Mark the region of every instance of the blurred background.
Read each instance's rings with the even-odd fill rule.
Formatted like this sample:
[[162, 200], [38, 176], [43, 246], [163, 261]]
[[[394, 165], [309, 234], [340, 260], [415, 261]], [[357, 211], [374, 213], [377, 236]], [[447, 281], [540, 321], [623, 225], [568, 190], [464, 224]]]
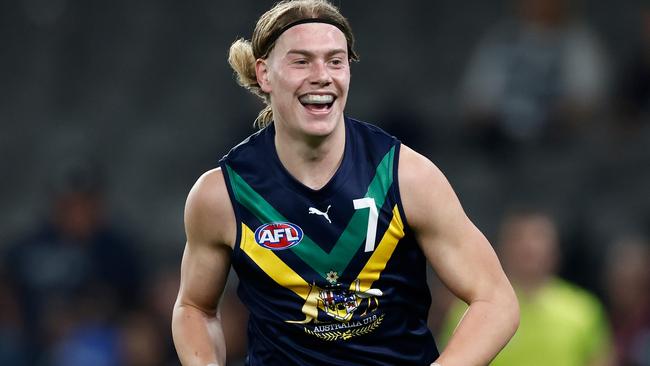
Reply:
[[[170, 329], [171, 308], [176, 295], [180, 260], [184, 244], [183, 211], [186, 195], [198, 176], [212, 167], [234, 145], [255, 131], [251, 124], [263, 105], [238, 85], [226, 61], [229, 45], [238, 37], [250, 38], [255, 21], [275, 1], [67, 0], [0, 0], [0, 282], [0, 365], [177, 365]], [[575, 328], [562, 343], [581, 347], [581, 358], [550, 362], [554, 365], [650, 365], [650, 2], [638, 0], [503, 0], [338, 1], [334, 2], [351, 21], [362, 62], [353, 65], [347, 115], [377, 124], [434, 161], [448, 177], [469, 216], [497, 248], [522, 302], [522, 335], [512, 345], [514, 355], [521, 344], [544, 344], [549, 338], [530, 338], [524, 334], [546, 334], [534, 324], [554, 324]], [[456, 306], [432, 273], [431, 328], [442, 340]], [[235, 276], [223, 303], [231, 339], [241, 339], [246, 315], [234, 294]], [[533, 365], [546, 360], [549, 353], [562, 354], [551, 341], [541, 354], [519, 351], [529, 358], [504, 357], [500, 364]], [[229, 364], [240, 364], [244, 340], [232, 342]]]

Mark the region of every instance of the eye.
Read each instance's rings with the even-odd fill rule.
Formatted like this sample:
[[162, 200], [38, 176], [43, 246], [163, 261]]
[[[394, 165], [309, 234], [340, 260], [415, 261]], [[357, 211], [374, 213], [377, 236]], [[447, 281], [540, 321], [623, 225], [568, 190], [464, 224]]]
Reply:
[[333, 66], [339, 68], [339, 67], [343, 67], [344, 65], [345, 64], [343, 59], [339, 58], [333, 58], [335, 59], [331, 59], [329, 63]]

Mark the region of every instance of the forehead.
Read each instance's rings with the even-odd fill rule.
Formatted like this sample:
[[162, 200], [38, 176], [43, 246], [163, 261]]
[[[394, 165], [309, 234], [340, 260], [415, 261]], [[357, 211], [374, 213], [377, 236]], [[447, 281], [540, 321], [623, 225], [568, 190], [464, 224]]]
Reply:
[[293, 49], [297, 49], [317, 51], [320, 50], [328, 51], [334, 49], [340, 49], [347, 50], [347, 41], [343, 32], [335, 26], [327, 23], [307, 23], [297, 25], [286, 30], [277, 40], [274, 49], [283, 54]]

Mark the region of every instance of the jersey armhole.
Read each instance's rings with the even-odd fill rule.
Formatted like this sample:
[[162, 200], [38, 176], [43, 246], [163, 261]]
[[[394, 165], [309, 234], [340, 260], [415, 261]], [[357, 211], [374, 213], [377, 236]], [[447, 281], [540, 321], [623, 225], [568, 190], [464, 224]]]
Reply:
[[227, 165], [225, 161], [221, 161], [219, 165], [224, 176], [224, 180], [226, 184], [227, 189], [231, 205], [235, 216], [236, 226], [236, 234], [235, 241], [232, 252], [234, 256], [238, 256], [240, 251], [240, 245], [241, 241], [242, 229], [241, 216], [239, 212], [239, 207], [236, 203], [236, 197], [233, 190], [231, 183]]
[[402, 145], [400, 141], [398, 140], [395, 146], [394, 162], [393, 166], [393, 170], [394, 184], [395, 186], [393, 191], [398, 208], [404, 227], [405, 235], [411, 231], [408, 222], [403, 206], [401, 198], [400, 188], [399, 173], [399, 164], [401, 147]]

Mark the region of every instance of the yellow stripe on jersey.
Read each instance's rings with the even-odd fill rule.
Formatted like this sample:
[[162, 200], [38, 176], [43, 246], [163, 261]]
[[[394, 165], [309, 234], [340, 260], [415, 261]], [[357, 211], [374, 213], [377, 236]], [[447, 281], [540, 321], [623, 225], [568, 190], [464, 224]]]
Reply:
[[[364, 267], [358, 275], [360, 291], [365, 291], [369, 290], [374, 282], [378, 279], [385, 268], [395, 249], [399, 240], [404, 237], [404, 226], [396, 204], [393, 209], [393, 217], [389, 226], [379, 244]], [[350, 287], [351, 290], [355, 290], [353, 282]]]
[[[278, 284], [292, 291], [305, 300], [308, 298], [311, 286], [292, 269], [288, 266], [270, 250], [261, 246], [256, 243], [253, 231], [246, 225], [242, 223], [242, 237], [240, 247], [262, 270]], [[393, 217], [390, 224], [383, 237], [366, 264], [358, 275], [360, 290], [365, 291], [371, 288], [372, 284], [378, 279], [385, 268], [395, 249], [400, 239], [404, 237], [404, 226], [397, 205], [393, 210]], [[350, 289], [355, 290], [353, 282]]]
[[307, 299], [310, 290], [310, 286], [307, 282], [288, 266], [270, 250], [261, 246], [256, 243], [254, 232], [246, 225], [242, 223], [242, 237], [240, 247], [267, 275], [280, 285], [294, 292], [303, 299]]

